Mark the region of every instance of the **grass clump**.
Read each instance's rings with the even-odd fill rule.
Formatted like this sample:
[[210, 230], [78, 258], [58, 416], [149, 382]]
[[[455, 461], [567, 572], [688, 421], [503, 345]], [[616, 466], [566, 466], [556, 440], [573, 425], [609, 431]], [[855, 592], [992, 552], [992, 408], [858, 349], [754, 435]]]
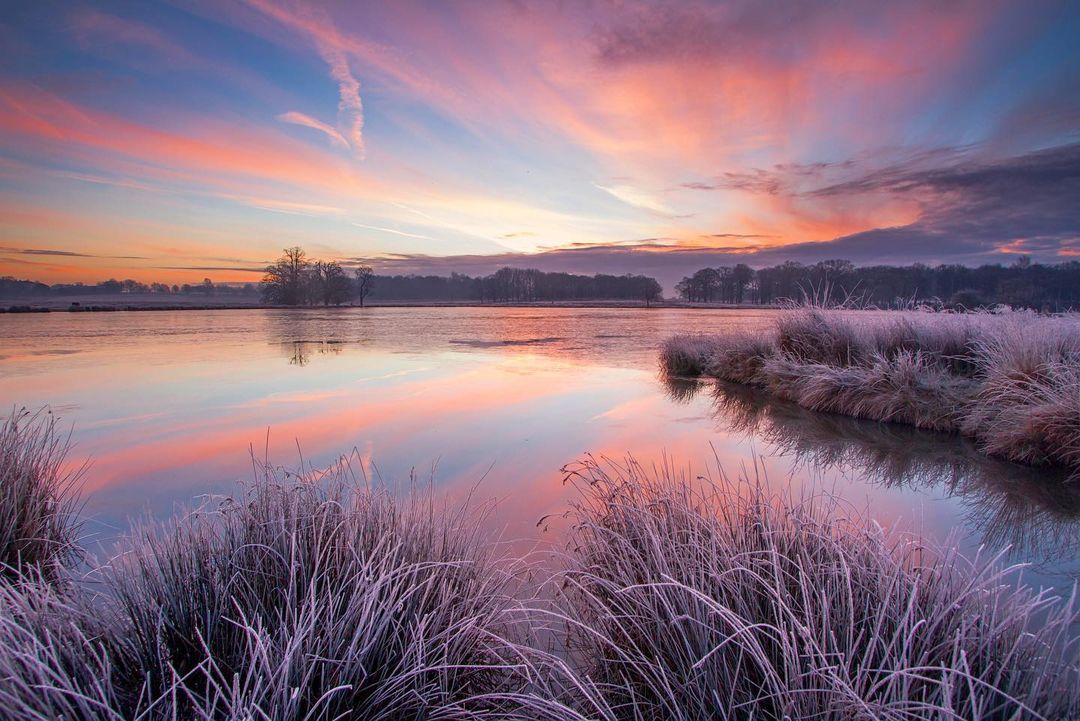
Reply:
[[503, 637], [513, 603], [506, 591], [506, 576], [497, 568], [489, 546], [463, 512], [438, 507], [430, 497], [401, 500], [387, 493], [358, 490], [336, 478], [291, 483], [265, 467], [262, 478], [245, 497], [225, 502], [212, 513], [195, 512], [168, 528], [144, 532], [107, 572], [108, 583], [116, 597], [125, 638], [123, 665], [157, 696], [173, 695], [192, 718], [347, 719], [413, 719], [459, 717], [467, 708], [484, 709], [483, 695], [514, 685], [514, 649]]
[[1032, 464], [1057, 463], [1080, 468], [1080, 320], [1073, 318], [1071, 324], [1050, 322], [1023, 314], [1001, 318], [1001, 332], [983, 334], [975, 339], [974, 346], [980, 384], [960, 425], [963, 431], [982, 440], [989, 452]]
[[798, 499], [770, 496], [759, 484], [684, 480], [668, 467], [649, 472], [632, 461], [621, 467], [588, 461], [567, 471], [582, 489], [568, 569], [563, 580], [572, 654], [605, 699], [605, 716], [614, 719], [964, 719], [1075, 718], [1080, 712], [1080, 673], [1070, 641], [1070, 625], [1080, 621], [1075, 604], [1010, 586], [995, 564], [970, 565], [951, 553], [938, 554], [841, 509], [826, 496]]
[[958, 416], [968, 399], [970, 383], [955, 377], [934, 363], [923, 353], [904, 350], [891, 357], [876, 355], [863, 364], [843, 366], [801, 362], [787, 354], [779, 354], [764, 363], [756, 378], [763, 379], [767, 388], [783, 399], [792, 401], [808, 409], [842, 414], [860, 418], [903, 423], [930, 430], [953, 431], [957, 428]]
[[512, 719], [532, 670], [529, 654], [507, 638], [520, 619], [520, 605], [510, 593], [512, 563], [499, 560], [474, 515], [463, 507], [445, 507], [427, 492], [401, 497], [356, 483], [344, 461], [326, 472], [293, 474], [262, 465], [257, 479], [242, 495], [195, 510], [167, 524], [148, 524], [133, 534], [116, 557], [91, 572], [92, 583], [54, 585], [40, 575], [0, 583], [0, 698], [6, 719], [66, 718], [194, 721], [216, 719]]
[[119, 721], [152, 717], [137, 710], [138, 700], [129, 697], [127, 691], [115, 682], [118, 675], [113, 665], [117, 650], [112, 629], [82, 600], [40, 578], [28, 578], [0, 581], [0, 707], [4, 718], [13, 721], [39, 721], [43, 719], [92, 719], [96, 721]]
[[705, 373], [713, 355], [721, 346], [711, 338], [700, 334], [679, 334], [669, 339], [661, 348], [661, 364], [672, 373], [678, 375], [696, 375]]
[[80, 472], [69, 470], [65, 462], [69, 440], [58, 431], [55, 418], [47, 410], [34, 414], [23, 410], [12, 414], [0, 424], [0, 520], [0, 578], [11, 581], [26, 575], [54, 576], [63, 564], [71, 560], [77, 549], [78, 525], [76, 519], [77, 502], [72, 491]]
[[925, 429], [965, 434], [975, 439], [983, 451], [1018, 463], [1063, 465], [1080, 471], [1080, 314], [1052, 317], [1023, 312], [961, 314], [912, 311], [858, 311], [807, 307], [782, 310], [772, 330], [750, 338], [743, 332], [720, 336], [698, 337], [690, 344], [680, 335], [668, 340], [661, 354], [661, 367], [669, 374], [705, 374], [724, 380], [765, 387], [777, 396], [810, 409], [875, 420], [904, 423]]

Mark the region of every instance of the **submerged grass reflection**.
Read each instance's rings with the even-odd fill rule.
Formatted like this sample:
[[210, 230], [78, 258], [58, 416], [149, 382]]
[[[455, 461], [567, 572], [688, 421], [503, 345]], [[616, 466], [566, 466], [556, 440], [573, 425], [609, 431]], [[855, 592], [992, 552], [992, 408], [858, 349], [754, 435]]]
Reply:
[[888, 488], [937, 489], [963, 500], [969, 526], [980, 531], [982, 543], [993, 549], [1011, 547], [1046, 562], [1057, 560], [1073, 561], [1080, 552], [1080, 486], [1069, 481], [1069, 471], [1059, 468], [1035, 468], [985, 455], [971, 439], [926, 431], [900, 424], [891, 424], [808, 410], [793, 402], [779, 399], [762, 389], [737, 383], [663, 376], [669, 397], [684, 404], [701, 392], [710, 394], [715, 420], [725, 431], [742, 434], [749, 439], [764, 441], [769, 454], [791, 458], [793, 470], [816, 471], [834, 469], [848, 477]]

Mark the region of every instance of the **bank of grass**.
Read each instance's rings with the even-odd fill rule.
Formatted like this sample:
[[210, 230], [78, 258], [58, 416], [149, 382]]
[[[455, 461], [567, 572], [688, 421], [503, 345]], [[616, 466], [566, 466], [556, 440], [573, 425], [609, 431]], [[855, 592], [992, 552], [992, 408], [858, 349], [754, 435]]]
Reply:
[[125, 665], [151, 684], [151, 696], [167, 694], [178, 683], [198, 716], [301, 718], [415, 719], [489, 709], [484, 696], [520, 683], [516, 648], [505, 640], [516, 602], [508, 595], [508, 579], [473, 518], [422, 495], [401, 499], [384, 492], [364, 490], [338, 477], [290, 482], [268, 468], [246, 496], [224, 504], [212, 514], [194, 513], [166, 529], [152, 528], [141, 533], [131, 548], [106, 570], [108, 585], [116, 595], [125, 632]]
[[801, 498], [771, 495], [753, 480], [690, 481], [670, 467], [647, 470], [633, 462], [603, 465], [589, 459], [569, 471], [582, 490], [563, 588], [574, 662], [604, 694], [613, 719], [1059, 719], [1080, 717], [1080, 668], [1076, 665], [1075, 626], [1080, 620], [1075, 598], [1065, 602], [1016, 586], [997, 563], [968, 562], [954, 554], [924, 547], [917, 539], [886, 531], [824, 495]]
[[11, 580], [26, 574], [52, 576], [64, 563], [72, 560], [77, 548], [78, 526], [73, 487], [78, 481], [79, 470], [71, 471], [64, 465], [69, 441], [57, 429], [54, 417], [48, 412], [31, 413], [21, 410], [13, 413], [0, 423], [0, 577]]
[[[522, 621], [519, 602], [510, 593], [514, 563], [501, 561], [474, 514], [461, 507], [443, 505], [425, 491], [403, 497], [367, 488], [344, 460], [327, 471], [293, 473], [258, 463], [256, 480], [239, 496], [203, 506], [165, 524], [148, 524], [137, 529], [112, 559], [93, 570], [87, 583], [59, 582], [60, 569], [45, 565], [5, 579], [0, 586], [0, 702], [4, 718], [185, 719], [394, 719], [505, 718], [519, 707], [531, 665], [528, 650], [508, 639]], [[19, 513], [47, 526], [53, 509], [36, 498], [59, 490], [60, 463], [41, 474], [39, 447], [53, 448], [56, 427], [48, 423], [35, 434], [19, 433], [15, 457], [31, 464], [10, 478], [32, 478], [36, 486], [12, 497], [28, 503]]]
[[974, 438], [985, 452], [1013, 461], [1037, 465], [1062, 465], [1080, 470], [1080, 313], [1053, 317], [1018, 311], [967, 314], [908, 311], [853, 311], [808, 307], [783, 310], [771, 328], [754, 336], [743, 332], [709, 336], [680, 335], [667, 340], [661, 352], [661, 367], [673, 374], [704, 374], [727, 381], [762, 386], [780, 398], [793, 401], [806, 408], [868, 419], [903, 423], [930, 430], [960, 433]]
[[144, 525], [86, 580], [63, 582], [64, 567], [38, 566], [0, 580], [0, 709], [10, 719], [313, 719], [635, 719], [1068, 718], [1080, 711], [1080, 685], [1071, 645], [1079, 618], [1074, 604], [1010, 586], [996, 566], [973, 566], [839, 513], [828, 497], [774, 498], [750, 481], [689, 482], [667, 469], [651, 475], [632, 462], [613, 471], [590, 460], [567, 471], [581, 489], [563, 568], [551, 570], [551, 598], [533, 599], [522, 561], [501, 560], [471, 511], [436, 501], [429, 491], [402, 496], [370, 489], [343, 462], [324, 472], [289, 473], [262, 463], [244, 493], [196, 509], [169, 523]]

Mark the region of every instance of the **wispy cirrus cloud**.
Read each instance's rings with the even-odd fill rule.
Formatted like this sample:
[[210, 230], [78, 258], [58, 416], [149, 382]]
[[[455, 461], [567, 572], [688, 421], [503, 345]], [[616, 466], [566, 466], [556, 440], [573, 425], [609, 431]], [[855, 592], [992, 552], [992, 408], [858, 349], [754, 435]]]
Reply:
[[339, 124], [351, 147], [362, 158], [365, 151], [363, 131], [364, 125], [364, 113], [363, 104], [360, 94], [360, 85], [350, 69], [347, 57], [340, 47], [334, 44], [318, 41], [317, 43], [320, 54], [330, 67], [331, 75], [338, 84], [339, 90]]
[[88, 8], [82, 8], [72, 14], [71, 23], [76, 40], [83, 46], [98, 46], [104, 43], [113, 49], [124, 46], [134, 47], [144, 51], [148, 49], [158, 54], [173, 64], [202, 64], [198, 57], [157, 29], [145, 23]]
[[673, 215], [674, 211], [663, 201], [649, 193], [633, 186], [623, 184], [605, 185], [593, 183], [594, 187], [607, 193], [626, 204], [662, 215]]
[[43, 256], [51, 256], [71, 258], [99, 258], [119, 260], [143, 260], [148, 259], [144, 256], [122, 255], [103, 255], [56, 249], [38, 248], [30, 248], [0, 247], [0, 253], [9, 253], [22, 255]]
[[207, 272], [216, 271], [239, 272], [243, 273], [264, 274], [266, 271], [265, 267], [224, 266], [156, 266], [160, 270], [173, 270], [194, 271]]
[[185, 132], [165, 131], [133, 120], [120, 114], [98, 110], [29, 85], [9, 84], [0, 88], [0, 147], [15, 149], [32, 141], [39, 157], [55, 156], [108, 168], [114, 160], [124, 160], [124, 167], [135, 168], [145, 177], [154, 176], [175, 181], [184, 172], [206, 184], [232, 188], [231, 180], [241, 178], [290, 184], [309, 184], [326, 188], [340, 187], [342, 181], [330, 157], [260, 128], [235, 126], [199, 131], [206, 121], [196, 116], [185, 116], [193, 127]]
[[0, 252], [30, 255], [57, 256], [68, 257], [79, 257], [86, 258], [95, 256], [90, 254], [68, 251], [49, 249], [25, 248], [0, 247]]
[[296, 111], [291, 111], [277, 115], [278, 119], [284, 122], [302, 126], [316, 130], [326, 135], [334, 143], [340, 146], [348, 147], [349, 143], [341, 133], [333, 127], [306, 114]]
[[226, 194], [222, 193], [214, 193], [215, 196], [263, 210], [294, 215], [315, 216], [328, 216], [341, 215], [345, 213], [345, 209], [338, 206], [327, 205], [275, 198]]
[[430, 237], [425, 235], [407, 232], [391, 228], [370, 225], [353, 221], [349, 223], [356, 227], [367, 229], [400, 236], [421, 239], [430, 239]]
[[[337, 30], [327, 13], [313, 6], [305, 7], [294, 13], [268, 0], [247, 0], [248, 4], [278, 21], [304, 33], [314, 44], [319, 55], [329, 68], [331, 77], [337, 84], [339, 93], [338, 116], [338, 136], [361, 158], [365, 155], [364, 126], [364, 107], [360, 92], [360, 83], [353, 73], [345, 48], [347, 43]], [[301, 123], [322, 130], [322, 122], [303, 116], [315, 124]]]
[[765, 234], [724, 233], [711, 233], [700, 236], [703, 238], [726, 239], [753, 239], [774, 238], [777, 236]]

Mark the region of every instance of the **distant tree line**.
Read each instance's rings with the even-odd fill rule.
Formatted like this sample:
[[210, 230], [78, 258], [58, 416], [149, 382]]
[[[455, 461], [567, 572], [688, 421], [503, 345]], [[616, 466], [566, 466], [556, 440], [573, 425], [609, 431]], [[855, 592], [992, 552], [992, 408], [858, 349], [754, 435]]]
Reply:
[[[53, 296], [141, 294], [145, 293], [215, 296], [261, 295], [266, 303], [285, 305], [336, 305], [365, 302], [370, 297], [380, 301], [505, 302], [535, 302], [616, 300], [659, 301], [663, 291], [656, 279], [641, 275], [582, 275], [506, 267], [482, 278], [456, 273], [449, 275], [377, 275], [367, 266], [347, 268], [335, 261], [310, 260], [301, 248], [290, 248], [274, 263], [267, 267], [261, 284], [214, 284], [209, 278], [198, 284], [175, 285], [111, 279], [97, 284], [47, 284], [8, 277], [0, 278], [0, 297], [14, 299]], [[677, 295], [690, 302], [769, 305], [828, 292], [832, 301], [852, 297], [884, 308], [916, 302], [939, 302], [945, 306], [972, 308], [1000, 304], [1054, 311], [1080, 308], [1080, 261], [1039, 265], [1023, 255], [1011, 264], [969, 267], [961, 265], [857, 266], [847, 260], [830, 260], [808, 265], [791, 261], [757, 270], [745, 264], [701, 269], [676, 284]]]
[[169, 286], [165, 284], [110, 280], [94, 285], [52, 285], [9, 278], [0, 278], [0, 298], [27, 298], [51, 295], [113, 295], [129, 293], [174, 293], [215, 295], [259, 293], [264, 302], [275, 305], [340, 305], [354, 302], [363, 305], [368, 296], [383, 301], [422, 301], [535, 302], [613, 300], [633, 300], [649, 304], [662, 298], [662, 286], [653, 278], [641, 275], [582, 275], [505, 267], [488, 276], [476, 277], [455, 273], [449, 276], [423, 275], [376, 276], [369, 266], [346, 268], [336, 261], [311, 260], [300, 247], [287, 248], [280, 258], [265, 269], [263, 280], [258, 285], [246, 284], [239, 286], [214, 285], [209, 279], [198, 285]]
[[261, 287], [264, 302], [283, 305], [337, 305], [357, 299], [361, 306], [369, 295], [385, 301], [418, 300], [501, 302], [546, 302], [576, 300], [638, 300], [648, 304], [662, 298], [662, 286], [653, 278], [640, 275], [619, 276], [600, 274], [590, 276], [541, 271], [533, 269], [503, 268], [483, 278], [454, 273], [450, 276], [376, 276], [367, 265], [356, 268], [351, 277], [337, 261], [310, 261], [300, 247], [285, 249], [281, 258], [267, 268]]
[[536, 302], [613, 300], [642, 301], [648, 305], [662, 298], [662, 286], [653, 278], [640, 275], [616, 275], [598, 274], [592, 276], [505, 267], [485, 277], [476, 277], [455, 273], [450, 276], [414, 275], [377, 276], [374, 297], [383, 300], [421, 300], [497, 302]]
[[490, 275], [474, 281], [475, 292], [480, 301], [502, 302], [516, 302], [612, 299], [619, 300], [639, 300], [648, 304], [661, 298], [662, 286], [653, 278], [641, 275], [621, 275], [597, 274], [592, 276], [505, 267]]
[[847, 260], [829, 260], [810, 265], [790, 261], [776, 266], [754, 269], [744, 264], [729, 267], [703, 268], [675, 285], [678, 296], [692, 302], [775, 304], [787, 299], [800, 300], [805, 296], [820, 297], [827, 292], [832, 301], [850, 298], [882, 307], [894, 307], [916, 302], [937, 301], [946, 306], [972, 308], [1000, 304], [1056, 311], [1080, 308], [1080, 262], [1073, 261], [1057, 264], [1035, 264], [1026, 256], [1020, 256], [1009, 266], [999, 264], [970, 267], [961, 265], [857, 266]]
[[258, 292], [254, 283], [234, 284], [215, 284], [209, 277], [196, 284], [169, 284], [157, 282], [145, 283], [131, 279], [120, 280], [112, 279], [94, 284], [75, 283], [51, 285], [35, 281], [17, 279], [12, 277], [0, 277], [0, 298], [28, 298], [50, 296], [104, 296], [134, 294], [189, 295], [200, 296], [233, 296], [254, 295]]

